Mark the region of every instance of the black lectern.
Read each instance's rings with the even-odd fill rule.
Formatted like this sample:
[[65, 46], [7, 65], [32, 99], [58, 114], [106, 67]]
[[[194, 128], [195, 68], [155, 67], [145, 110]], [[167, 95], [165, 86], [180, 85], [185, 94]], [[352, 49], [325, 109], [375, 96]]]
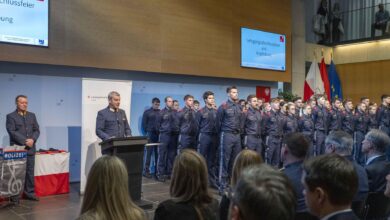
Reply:
[[141, 136], [137, 136], [135, 137], [113, 138], [107, 140], [100, 143], [102, 150], [108, 152], [109, 155], [114, 155], [122, 159], [126, 166], [128, 171], [129, 185], [129, 189], [130, 195], [134, 202], [140, 207], [144, 209], [151, 209], [154, 205], [150, 202], [148, 202], [141, 199], [142, 181], [143, 160], [144, 154], [144, 145], [148, 143], [147, 137]]

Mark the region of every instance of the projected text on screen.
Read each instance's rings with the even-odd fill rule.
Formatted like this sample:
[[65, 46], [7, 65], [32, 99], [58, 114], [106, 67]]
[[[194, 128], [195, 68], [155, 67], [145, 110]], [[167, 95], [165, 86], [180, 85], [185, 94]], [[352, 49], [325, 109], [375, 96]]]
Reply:
[[256, 30], [245, 28], [241, 28], [241, 66], [246, 67], [265, 69], [277, 70], [281, 71], [285, 71], [286, 59], [286, 40], [285, 35], [278, 34]]

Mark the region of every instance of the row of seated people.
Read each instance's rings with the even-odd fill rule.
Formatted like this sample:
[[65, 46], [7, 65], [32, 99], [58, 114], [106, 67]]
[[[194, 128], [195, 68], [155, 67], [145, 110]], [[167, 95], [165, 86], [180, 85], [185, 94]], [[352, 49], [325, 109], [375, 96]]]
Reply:
[[[285, 138], [281, 153], [284, 163], [284, 169], [278, 170], [265, 164], [259, 154], [250, 150], [244, 150], [236, 157], [233, 168], [230, 188], [222, 197], [220, 202], [209, 192], [207, 168], [204, 158], [194, 150], [183, 150], [175, 159], [170, 187], [170, 194], [171, 198], [159, 204], [154, 214], [154, 220], [173, 219], [177, 220], [214, 219], [249, 219], [296, 219], [297, 213], [311, 213], [311, 218], [332, 220], [343, 219], [358, 219], [357, 215], [352, 211], [351, 206], [353, 201], [365, 200], [369, 191], [381, 191], [390, 196], [390, 184], [386, 189], [386, 176], [389, 172], [390, 163], [380, 159], [386, 148], [390, 143], [390, 138], [379, 130], [373, 130], [366, 135], [366, 148], [370, 148], [377, 153], [368, 156], [368, 165], [364, 168], [352, 160], [352, 136], [342, 131], [334, 132], [327, 137], [326, 142], [327, 154], [305, 160], [309, 146], [303, 135], [299, 133], [293, 133]], [[145, 213], [131, 201], [128, 190], [128, 177], [126, 169], [122, 161], [114, 156], [103, 156], [96, 161], [89, 174], [79, 219], [147, 219]]]

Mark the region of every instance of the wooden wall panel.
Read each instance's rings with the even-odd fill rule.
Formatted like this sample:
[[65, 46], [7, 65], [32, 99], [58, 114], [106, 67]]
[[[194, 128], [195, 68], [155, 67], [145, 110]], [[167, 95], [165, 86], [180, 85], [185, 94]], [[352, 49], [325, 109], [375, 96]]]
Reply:
[[337, 70], [339, 74], [342, 85], [343, 93], [344, 98], [352, 98], [355, 103], [359, 102], [361, 97], [367, 96], [376, 103], [380, 104], [380, 96], [383, 94], [390, 94], [390, 82], [389, 78], [390, 64], [390, 59], [385, 61], [379, 61], [358, 63], [346, 64], [342, 64], [336, 65]]
[[[114, 0], [110, 1], [96, 0], [76, 1], [78, 0], [58, 1], [51, 0], [49, 48], [44, 48], [5, 44], [0, 44], [0, 61], [7, 61], [104, 68], [192, 75], [291, 82], [291, 2], [287, 0], [272, 1], [264, 0], [233, 0], [229, 1], [221, 0]], [[287, 38], [287, 72], [282, 72], [252, 69], [240, 67], [240, 26], [285, 34]]]

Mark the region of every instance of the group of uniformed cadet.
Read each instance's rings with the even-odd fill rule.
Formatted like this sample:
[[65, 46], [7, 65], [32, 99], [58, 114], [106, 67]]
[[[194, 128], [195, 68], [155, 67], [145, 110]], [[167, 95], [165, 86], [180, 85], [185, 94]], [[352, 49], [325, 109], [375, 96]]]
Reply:
[[380, 98], [382, 102], [379, 107], [366, 97], [361, 98], [355, 109], [351, 100], [347, 99], [343, 101], [336, 98], [330, 103], [324, 95], [317, 95], [305, 103], [299, 97], [294, 99], [294, 102], [286, 102], [281, 98], [274, 98], [268, 104], [254, 95], [249, 95], [246, 101], [238, 99], [238, 89], [234, 86], [227, 88], [228, 100], [216, 108], [213, 91], [206, 91], [203, 95], [204, 107], [199, 110], [199, 104], [194, 106], [194, 98], [191, 94], [184, 97], [185, 106], [181, 109], [174, 108], [174, 100], [170, 96], [164, 98], [165, 106], [160, 111], [160, 101], [157, 97], [152, 100], [152, 107], [144, 112], [142, 126], [151, 143], [160, 143], [160, 146], [147, 147], [144, 168], [144, 176], [152, 177], [150, 169], [151, 158], [153, 154], [156, 162], [156, 177], [160, 182], [170, 178], [175, 157], [182, 149], [189, 148], [196, 150], [203, 155], [207, 163], [209, 175], [210, 186], [219, 189], [221, 193], [228, 185], [232, 170], [234, 159], [242, 149], [246, 148], [256, 151], [261, 154], [267, 163], [275, 167], [281, 167], [280, 151], [284, 134], [296, 132], [302, 132], [311, 143], [311, 147], [308, 157], [323, 154], [325, 150], [325, 138], [331, 132], [337, 130], [343, 130], [354, 136], [354, 159], [361, 164], [365, 164], [365, 158], [361, 151], [361, 144], [365, 135], [370, 129], [379, 128], [390, 136], [390, 95], [384, 95]]

